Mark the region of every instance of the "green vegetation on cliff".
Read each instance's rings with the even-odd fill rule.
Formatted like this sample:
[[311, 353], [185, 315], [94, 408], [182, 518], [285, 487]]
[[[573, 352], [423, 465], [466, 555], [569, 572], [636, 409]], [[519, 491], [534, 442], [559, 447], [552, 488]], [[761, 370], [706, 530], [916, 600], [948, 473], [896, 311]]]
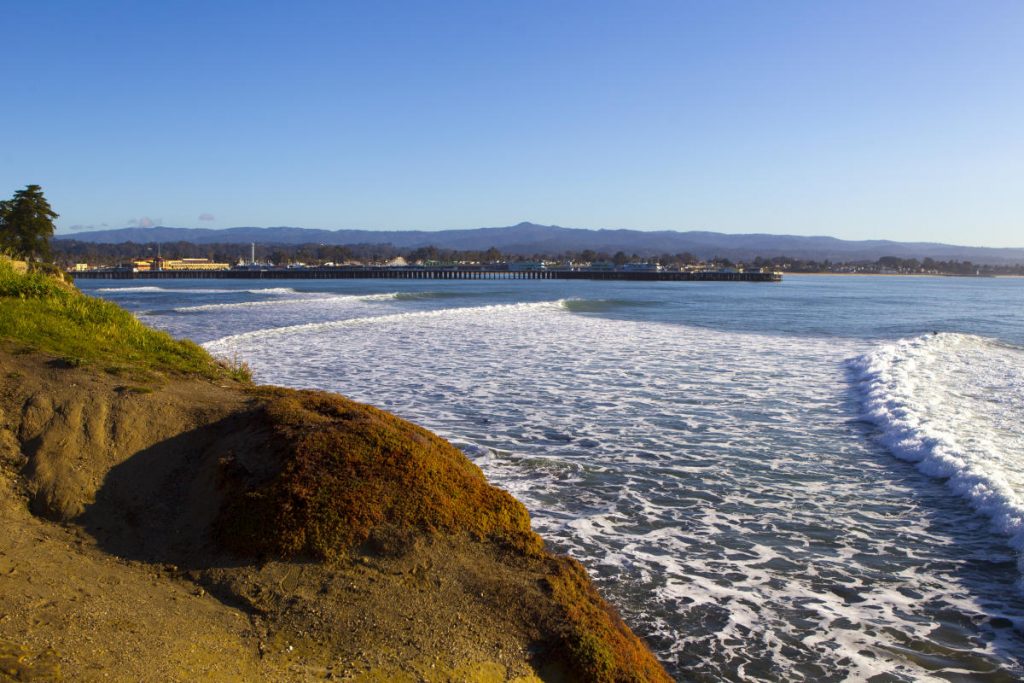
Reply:
[[112, 303], [84, 295], [60, 275], [35, 269], [19, 274], [10, 260], [0, 257], [0, 338], [18, 343], [29, 349], [41, 351], [64, 359], [71, 364], [92, 364], [113, 369], [129, 369], [200, 376], [212, 379], [231, 377], [247, 379], [245, 368], [228, 368], [217, 362], [203, 349], [191, 341], [175, 339], [168, 334], [146, 327], [135, 316]]

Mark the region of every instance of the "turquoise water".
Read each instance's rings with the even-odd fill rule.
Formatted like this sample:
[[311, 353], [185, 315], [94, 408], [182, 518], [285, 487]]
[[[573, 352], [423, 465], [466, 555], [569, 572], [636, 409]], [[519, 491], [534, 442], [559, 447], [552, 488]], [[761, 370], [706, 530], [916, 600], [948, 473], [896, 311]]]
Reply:
[[250, 362], [259, 380], [283, 385], [326, 388], [384, 407], [439, 432], [461, 447], [495, 483], [511, 491], [530, 508], [535, 527], [555, 546], [581, 558], [607, 594], [680, 680], [1017, 680], [1024, 676], [1024, 605], [1021, 554], [1024, 550], [1024, 279], [788, 277], [780, 284], [702, 283], [307, 281], [186, 281], [80, 282], [82, 289], [115, 300], [160, 328], [204, 342], [213, 353]]

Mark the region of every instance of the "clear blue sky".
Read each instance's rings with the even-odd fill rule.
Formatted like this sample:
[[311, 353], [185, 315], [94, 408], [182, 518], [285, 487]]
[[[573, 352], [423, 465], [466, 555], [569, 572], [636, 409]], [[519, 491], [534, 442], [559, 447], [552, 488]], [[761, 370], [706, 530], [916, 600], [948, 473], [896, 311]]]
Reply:
[[987, 246], [1024, 246], [1024, 1], [632, 2], [62, 2], [1, 0], [3, 93], [0, 114], [0, 197], [30, 183], [41, 184], [60, 216], [59, 231], [153, 223], [189, 227], [293, 225], [322, 228], [447, 228], [509, 225], [523, 220], [568, 226], [819, 234], [855, 239], [925, 240]]

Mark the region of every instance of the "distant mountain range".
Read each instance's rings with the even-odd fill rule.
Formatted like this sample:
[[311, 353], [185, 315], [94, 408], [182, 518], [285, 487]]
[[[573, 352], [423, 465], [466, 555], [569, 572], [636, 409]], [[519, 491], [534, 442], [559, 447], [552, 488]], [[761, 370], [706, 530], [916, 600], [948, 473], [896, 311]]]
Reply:
[[700, 231], [643, 231], [619, 229], [580, 229], [524, 223], [513, 226], [456, 230], [422, 231], [323, 230], [289, 227], [208, 229], [164, 227], [114, 229], [55, 235], [55, 239], [103, 243], [161, 243], [183, 241], [199, 244], [256, 242], [263, 245], [312, 243], [344, 245], [361, 244], [390, 244], [398, 248], [434, 247], [464, 250], [484, 250], [493, 247], [510, 254], [552, 254], [589, 249], [613, 254], [618, 251], [643, 256], [689, 252], [700, 258], [721, 257], [736, 260], [778, 256], [818, 260], [844, 261], [875, 260], [884, 256], [907, 258], [966, 261], [982, 264], [1003, 265], [1024, 264], [1024, 248], [1000, 248], [972, 247], [922, 242], [911, 243], [882, 240], [849, 241], [830, 237], [759, 234], [729, 234]]

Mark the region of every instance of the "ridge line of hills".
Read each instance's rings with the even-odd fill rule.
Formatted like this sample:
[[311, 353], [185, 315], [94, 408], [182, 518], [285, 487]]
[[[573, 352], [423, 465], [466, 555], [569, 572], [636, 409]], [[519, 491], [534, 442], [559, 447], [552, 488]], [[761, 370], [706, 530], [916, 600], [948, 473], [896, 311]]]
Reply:
[[196, 244], [256, 242], [265, 245], [328, 244], [332, 245], [389, 244], [398, 248], [434, 247], [461, 250], [484, 250], [494, 247], [506, 253], [523, 255], [590, 250], [612, 253], [620, 251], [645, 257], [669, 253], [689, 252], [700, 258], [722, 257], [737, 260], [781, 256], [810, 260], [853, 261], [872, 261], [887, 256], [906, 258], [967, 261], [979, 264], [1002, 265], [1024, 264], [1024, 248], [975, 247], [928, 242], [900, 242], [885, 240], [846, 240], [825, 236], [774, 235], [761, 233], [731, 234], [703, 231], [654, 231], [568, 228], [523, 222], [513, 226], [432, 231], [414, 230], [330, 230], [293, 227], [237, 227], [220, 229], [167, 227], [125, 228], [54, 235], [56, 240], [98, 243], [144, 243], [188, 241]]

